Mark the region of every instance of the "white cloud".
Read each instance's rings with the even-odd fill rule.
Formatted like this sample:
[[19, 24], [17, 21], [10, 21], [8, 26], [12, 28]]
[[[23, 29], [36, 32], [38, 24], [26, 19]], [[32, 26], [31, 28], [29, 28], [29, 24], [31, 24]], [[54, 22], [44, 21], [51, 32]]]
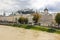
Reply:
[[60, 2], [60, 0], [0, 0], [0, 9], [7, 9], [12, 8], [10, 9], [14, 8], [12, 9], [17, 8], [23, 8], [27, 7], [30, 8], [28, 7], [37, 8], [35, 9], [43, 8], [47, 5], [55, 5], [56, 2]]
[[28, 8], [30, 7], [30, 1], [26, 0], [0, 0], [0, 10], [4, 9], [2, 10], [12, 9], [10, 10], [17, 9]]
[[56, 2], [60, 2], [60, 0], [31, 0], [32, 8], [37, 8], [35, 9], [43, 8], [47, 5], [55, 5]]
[[10, 6], [14, 4], [15, 3], [9, 0], [0, 0], [0, 9], [4, 9], [9, 7]]
[[[48, 7], [51, 6], [52, 8], [52, 6], [56, 8], [58, 11], [60, 8], [59, 4], [56, 3], [60, 2], [60, 0], [0, 0], [0, 12], [2, 10], [3, 12], [3, 10], [7, 11], [11, 11], [11, 10], [15, 11], [19, 9], [26, 8], [30, 8], [39, 9], [44, 8], [48, 6]], [[58, 5], [58, 10], [57, 8]]]

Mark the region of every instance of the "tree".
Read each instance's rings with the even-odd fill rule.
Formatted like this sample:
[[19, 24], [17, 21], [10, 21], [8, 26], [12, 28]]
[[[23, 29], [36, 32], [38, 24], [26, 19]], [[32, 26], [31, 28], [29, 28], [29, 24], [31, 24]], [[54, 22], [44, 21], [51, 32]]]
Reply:
[[24, 21], [26, 25], [28, 22], [28, 18], [25, 18]]
[[19, 23], [23, 24], [24, 22], [24, 17], [20, 17], [18, 20]]
[[40, 18], [41, 17], [39, 13], [34, 13], [33, 15], [33, 19], [34, 23], [38, 23], [38, 22]]
[[60, 13], [57, 13], [56, 18], [55, 16], [55, 20], [58, 25], [59, 28], [60, 22]]
[[28, 22], [28, 18], [22, 17], [21, 16], [18, 20], [19, 23], [24, 24], [24, 23], [27, 24]]

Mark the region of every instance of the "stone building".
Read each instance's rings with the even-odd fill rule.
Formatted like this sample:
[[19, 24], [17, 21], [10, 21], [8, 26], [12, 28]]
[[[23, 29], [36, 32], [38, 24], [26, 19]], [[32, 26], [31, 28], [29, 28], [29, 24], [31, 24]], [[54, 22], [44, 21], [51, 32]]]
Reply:
[[18, 19], [22, 16], [26, 18], [28, 18], [29, 21], [27, 22], [32, 22], [32, 18], [34, 17], [30, 14], [21, 14], [15, 13], [17, 14], [12, 15], [14, 14], [7, 16], [0, 16], [0, 21], [4, 21], [11, 22], [18, 22]]
[[[33, 23], [32, 17], [33, 18], [32, 14], [28, 14], [16, 13], [14, 14], [13, 12], [11, 15], [7, 16], [0, 16], [0, 21], [4, 21], [13, 22], [18, 22], [19, 17], [23, 16], [24, 17], [28, 18], [29, 21], [27, 22], [32, 23]], [[38, 13], [42, 15], [41, 16], [39, 23], [42, 25], [46, 26], [51, 25], [54, 19], [52, 14], [50, 14], [48, 9], [46, 8], [45, 7], [44, 12], [42, 12]]]
[[41, 13], [42, 15], [40, 20], [42, 21], [40, 21], [41, 25], [47, 25], [47, 26], [52, 24], [53, 19], [53, 15], [51, 14], [49, 14], [47, 7], [46, 9], [45, 7], [44, 12]]

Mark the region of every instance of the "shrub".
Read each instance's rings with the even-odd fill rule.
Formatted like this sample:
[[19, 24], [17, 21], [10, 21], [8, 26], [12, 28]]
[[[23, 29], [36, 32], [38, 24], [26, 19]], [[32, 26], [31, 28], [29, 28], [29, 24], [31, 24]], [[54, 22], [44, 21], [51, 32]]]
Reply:
[[27, 24], [28, 22], [28, 18], [20, 17], [18, 20], [19, 23], [24, 24], [24, 23]]
[[52, 28], [51, 28], [46, 31], [48, 32], [52, 32], [50, 33], [56, 32], [56, 30]]
[[28, 25], [24, 28], [29, 29], [30, 29], [34, 27], [33, 25]]
[[24, 21], [26, 25], [28, 22], [28, 18], [25, 18]]

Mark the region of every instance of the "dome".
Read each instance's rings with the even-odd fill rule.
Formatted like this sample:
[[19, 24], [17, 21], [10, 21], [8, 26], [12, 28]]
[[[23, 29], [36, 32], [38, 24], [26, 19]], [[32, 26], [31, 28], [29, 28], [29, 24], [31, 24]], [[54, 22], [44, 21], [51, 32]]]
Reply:
[[45, 7], [44, 11], [48, 11], [47, 7], [46, 9]]

